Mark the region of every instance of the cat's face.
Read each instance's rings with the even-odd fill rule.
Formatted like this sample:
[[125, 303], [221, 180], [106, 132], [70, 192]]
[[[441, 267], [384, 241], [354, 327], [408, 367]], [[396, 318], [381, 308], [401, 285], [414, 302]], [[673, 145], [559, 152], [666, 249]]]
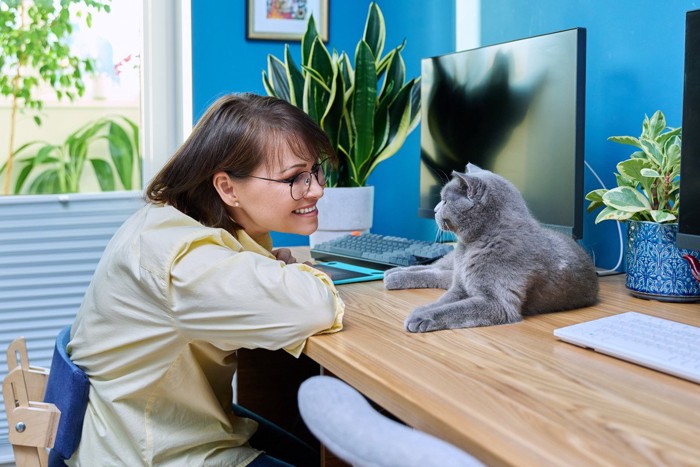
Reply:
[[498, 223], [500, 220], [527, 210], [520, 194], [511, 183], [490, 171], [482, 170], [475, 173], [466, 173], [453, 172], [452, 178], [443, 188], [441, 192], [441, 201], [435, 208], [435, 218], [438, 225], [441, 229], [450, 231], [462, 237], [470, 237]]

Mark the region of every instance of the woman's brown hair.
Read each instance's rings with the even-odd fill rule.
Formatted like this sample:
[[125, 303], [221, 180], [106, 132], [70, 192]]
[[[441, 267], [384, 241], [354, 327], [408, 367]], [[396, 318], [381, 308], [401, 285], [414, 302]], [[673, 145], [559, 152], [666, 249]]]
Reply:
[[244, 93], [227, 95], [218, 99], [206, 112], [199, 121], [188, 138], [169, 161], [150, 183], [145, 193], [146, 199], [159, 204], [169, 204], [207, 226], [223, 228], [231, 232], [238, 227], [230, 218], [222, 201], [212, 183], [214, 173], [225, 171], [236, 177], [246, 177], [262, 164], [272, 165], [282, 154], [287, 147], [300, 159], [315, 162], [328, 157], [333, 164], [337, 159], [326, 133], [306, 113], [285, 101], [276, 98]]

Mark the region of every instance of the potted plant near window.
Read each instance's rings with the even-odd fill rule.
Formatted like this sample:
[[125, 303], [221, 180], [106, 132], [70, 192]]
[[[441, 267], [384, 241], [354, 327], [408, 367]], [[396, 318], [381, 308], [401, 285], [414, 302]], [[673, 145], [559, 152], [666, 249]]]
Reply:
[[[71, 101], [85, 93], [84, 75], [94, 75], [94, 59], [82, 58], [72, 53], [68, 43], [76, 23], [84, 22], [90, 28], [92, 20], [92, 12], [111, 11], [109, 0], [66, 0], [61, 2], [47, 1], [33, 2], [21, 1], [1, 2], [0, 11], [0, 95], [10, 98], [10, 121], [8, 136], [7, 157], [0, 170], [5, 172], [2, 194], [9, 195], [15, 153], [14, 142], [18, 112], [30, 111], [37, 125], [41, 124], [39, 113], [43, 107], [43, 101], [39, 92], [41, 85], [48, 85], [59, 100], [67, 98]], [[71, 14], [76, 8], [79, 13]]]
[[297, 66], [286, 44], [283, 60], [269, 54], [267, 72], [263, 71], [263, 84], [268, 94], [285, 100], [304, 110], [325, 130], [340, 160], [338, 167], [325, 167], [329, 188], [319, 203], [319, 230], [311, 238], [311, 245], [353, 231], [366, 231], [371, 227], [373, 208], [373, 187], [367, 185], [368, 178], [378, 164], [395, 154], [418, 124], [420, 113], [420, 78], [406, 79], [404, 62], [400, 54], [406, 41], [383, 55], [385, 40], [385, 22], [381, 11], [375, 3], [370, 3], [363, 36], [354, 50], [354, 65], [346, 52], [328, 51], [317, 31], [313, 17], [309, 18], [301, 46], [302, 66]]
[[662, 111], [656, 111], [651, 118], [645, 115], [641, 136], [611, 136], [609, 140], [618, 143], [630, 145], [638, 149], [627, 159], [617, 164], [617, 187], [610, 189], [596, 189], [587, 194], [585, 198], [589, 201], [588, 212], [603, 207], [597, 216], [596, 223], [607, 219], [627, 222], [626, 285], [633, 296], [664, 301], [700, 301], [700, 283], [693, 277], [690, 265], [683, 256], [699, 257], [699, 253], [675, 247], [675, 239], [678, 228], [677, 219], [679, 204], [681, 128], [668, 128]]

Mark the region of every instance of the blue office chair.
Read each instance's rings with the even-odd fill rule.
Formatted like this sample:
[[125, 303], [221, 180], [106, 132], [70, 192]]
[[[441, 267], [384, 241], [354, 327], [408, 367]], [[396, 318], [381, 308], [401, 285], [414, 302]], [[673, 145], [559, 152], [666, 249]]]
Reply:
[[375, 410], [359, 392], [339, 379], [326, 376], [315, 376], [308, 379], [301, 384], [298, 394], [298, 402], [301, 415], [311, 432], [335, 455], [354, 466], [450, 467], [483, 466], [480, 462], [470, 455], [450, 444], [424, 432], [419, 431], [392, 420]]
[[89, 380], [87, 375], [71, 361], [67, 351], [67, 346], [70, 339], [71, 326], [67, 326], [58, 333], [48, 379], [44, 401], [53, 403], [61, 412], [58, 428], [53, 448], [49, 451], [49, 467], [65, 466], [65, 460], [71, 457], [76, 450], [80, 441], [85, 413], [87, 408], [89, 389]]

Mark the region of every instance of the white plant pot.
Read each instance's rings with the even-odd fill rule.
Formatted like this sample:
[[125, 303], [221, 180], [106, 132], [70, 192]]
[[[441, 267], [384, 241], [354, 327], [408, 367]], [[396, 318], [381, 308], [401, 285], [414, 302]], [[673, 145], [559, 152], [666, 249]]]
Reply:
[[318, 201], [319, 219], [318, 230], [310, 236], [310, 245], [312, 246], [332, 239], [341, 236], [355, 232], [368, 232], [373, 223], [374, 186], [348, 188], [344, 187], [325, 188], [323, 197]]

